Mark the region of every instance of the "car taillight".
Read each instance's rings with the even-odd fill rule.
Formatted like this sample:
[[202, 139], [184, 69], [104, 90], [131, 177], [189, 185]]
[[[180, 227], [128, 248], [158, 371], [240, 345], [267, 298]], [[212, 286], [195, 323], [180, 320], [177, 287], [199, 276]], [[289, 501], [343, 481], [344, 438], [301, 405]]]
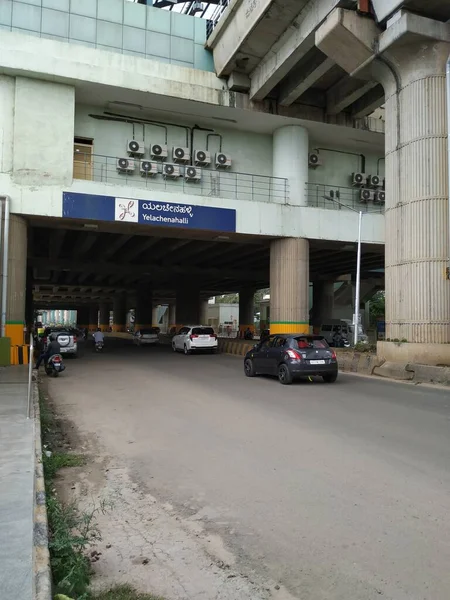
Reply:
[[295, 350], [289, 349], [286, 352], [286, 353], [291, 359], [300, 360], [302, 359], [301, 355], [297, 352]]
[[210, 338], [214, 338], [213, 339], [217, 340], [217, 335], [216, 334], [212, 334], [211, 336], [210, 334]]
[[199, 337], [198, 336], [197, 334], [192, 334], [188, 337], [190, 337], [190, 340], [192, 340]]
[[73, 336], [73, 342], [76, 343], [77, 341], [77, 337], [75, 336]]
[[43, 343], [46, 344], [47, 342], [47, 338], [43, 338]]
[[331, 358], [332, 360], [336, 360], [337, 359], [336, 352], [333, 350], [331, 350]]

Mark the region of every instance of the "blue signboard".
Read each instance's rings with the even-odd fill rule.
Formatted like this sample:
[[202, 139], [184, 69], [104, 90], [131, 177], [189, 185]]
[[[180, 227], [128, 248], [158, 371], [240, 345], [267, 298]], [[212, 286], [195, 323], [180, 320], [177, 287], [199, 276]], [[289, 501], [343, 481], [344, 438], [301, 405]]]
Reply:
[[88, 220], [111, 221], [190, 229], [209, 230], [223, 232], [236, 232], [236, 211], [232, 209], [227, 209], [205, 206], [199, 206], [187, 204], [162, 202], [153, 200], [143, 200], [67, 192], [63, 192], [63, 217]]

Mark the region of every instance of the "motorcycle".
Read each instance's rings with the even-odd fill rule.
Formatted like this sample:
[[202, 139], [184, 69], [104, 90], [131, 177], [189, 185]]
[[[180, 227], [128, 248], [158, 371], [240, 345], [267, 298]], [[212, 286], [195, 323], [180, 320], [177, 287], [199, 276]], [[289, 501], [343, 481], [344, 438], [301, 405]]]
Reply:
[[103, 341], [99, 341], [95, 342], [95, 351], [98, 352], [102, 352], [103, 350], [104, 345]]
[[58, 354], [54, 354], [56, 355], [51, 356], [48, 361], [45, 367], [46, 374], [50, 377], [58, 377], [61, 372], [65, 370], [65, 367], [63, 361], [62, 356]]

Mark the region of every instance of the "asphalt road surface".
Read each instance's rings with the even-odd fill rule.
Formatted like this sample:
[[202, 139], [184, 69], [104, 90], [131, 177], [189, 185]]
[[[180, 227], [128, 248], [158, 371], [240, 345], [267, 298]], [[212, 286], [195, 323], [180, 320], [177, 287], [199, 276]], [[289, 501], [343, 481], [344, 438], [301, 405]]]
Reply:
[[77, 387], [76, 421], [84, 430], [96, 432], [110, 454], [121, 454], [137, 480], [145, 483], [156, 497], [175, 506], [180, 514], [197, 514], [209, 531], [219, 534], [241, 568], [253, 570], [283, 584], [295, 598], [310, 600], [363, 600], [382, 597], [394, 600], [449, 600], [450, 590], [450, 396], [447, 390], [396, 383], [342, 374], [336, 384], [300, 382], [288, 387], [268, 378], [245, 379], [241, 358], [223, 356], [173, 354], [169, 348], [138, 348], [111, 344], [101, 356], [86, 352], [85, 358], [67, 361], [67, 370], [51, 387], [61, 396]]

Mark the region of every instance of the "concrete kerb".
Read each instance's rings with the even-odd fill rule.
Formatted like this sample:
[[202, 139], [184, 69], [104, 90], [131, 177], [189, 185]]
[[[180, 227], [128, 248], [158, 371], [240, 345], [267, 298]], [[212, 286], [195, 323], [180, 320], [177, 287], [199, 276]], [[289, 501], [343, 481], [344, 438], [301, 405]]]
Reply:
[[34, 594], [35, 600], [52, 600], [52, 581], [48, 543], [48, 525], [46, 505], [45, 483], [44, 476], [42, 456], [42, 444], [38, 384], [35, 380], [32, 387], [34, 416], [35, 440], [34, 488], [34, 521], [33, 544], [34, 588]]

